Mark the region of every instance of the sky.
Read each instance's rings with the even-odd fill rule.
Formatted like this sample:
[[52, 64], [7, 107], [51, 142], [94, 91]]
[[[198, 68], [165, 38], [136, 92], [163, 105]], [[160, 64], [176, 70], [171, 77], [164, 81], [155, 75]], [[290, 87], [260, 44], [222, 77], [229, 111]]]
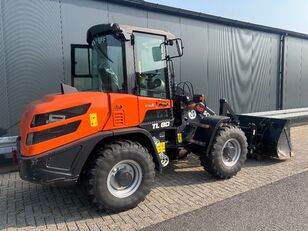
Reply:
[[298, 32], [308, 34], [308, 0], [232, 0], [146, 0], [146, 1], [175, 7], [209, 14], [233, 19], [248, 22], [284, 29]]

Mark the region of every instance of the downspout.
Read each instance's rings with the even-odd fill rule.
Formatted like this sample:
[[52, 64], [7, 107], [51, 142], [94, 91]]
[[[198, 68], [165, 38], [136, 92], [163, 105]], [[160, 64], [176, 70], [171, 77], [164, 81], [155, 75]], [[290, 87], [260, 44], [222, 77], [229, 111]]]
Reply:
[[280, 37], [280, 41], [279, 58], [279, 69], [278, 86], [278, 90], [277, 95], [278, 93], [277, 105], [278, 103], [277, 108], [278, 110], [282, 110], [284, 107], [283, 103], [284, 93], [284, 77], [285, 51], [285, 39], [287, 35], [288, 34], [282, 34]]

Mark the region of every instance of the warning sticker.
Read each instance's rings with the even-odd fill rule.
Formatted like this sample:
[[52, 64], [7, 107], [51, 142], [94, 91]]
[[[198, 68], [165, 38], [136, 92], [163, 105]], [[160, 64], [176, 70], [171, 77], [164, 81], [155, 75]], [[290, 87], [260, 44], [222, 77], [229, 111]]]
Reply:
[[178, 143], [182, 143], [183, 142], [182, 139], [182, 133], [177, 133], [177, 135]]
[[157, 148], [157, 152], [160, 153], [164, 153], [165, 151], [165, 142], [161, 142], [155, 147]]
[[92, 113], [88, 116], [90, 116], [90, 126], [93, 127], [97, 127], [98, 126], [98, 122], [97, 115], [96, 113]]

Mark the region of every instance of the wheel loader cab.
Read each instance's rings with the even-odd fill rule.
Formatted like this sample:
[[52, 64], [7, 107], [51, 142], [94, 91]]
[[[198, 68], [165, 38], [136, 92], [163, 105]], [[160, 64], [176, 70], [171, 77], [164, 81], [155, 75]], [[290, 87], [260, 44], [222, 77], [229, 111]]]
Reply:
[[[113, 24], [102, 24], [91, 27], [88, 31], [87, 36], [88, 47], [82, 46], [89, 51], [85, 52], [83, 57], [76, 57], [77, 52], [73, 49], [72, 54], [72, 82], [76, 88], [82, 91], [94, 91], [107, 93], [110, 100], [111, 116], [103, 130], [123, 127], [140, 126], [149, 131], [156, 130], [160, 130], [172, 125], [173, 119], [171, 94], [174, 88], [173, 73], [173, 69], [170, 60], [183, 55], [181, 39], [177, 39], [171, 33], [157, 30]], [[80, 76], [75, 74], [81, 71], [85, 66], [88, 71], [88, 75], [84, 77], [83, 81], [80, 81]], [[157, 139], [159, 132], [156, 132]], [[118, 116], [113, 116], [115, 112]]]
[[[73, 58], [72, 63], [72, 81], [77, 89], [89, 91], [100, 91], [112, 93], [124, 93], [147, 97], [166, 99], [170, 99], [170, 89], [169, 80], [172, 76], [168, 67], [168, 62], [172, 58], [178, 57], [182, 55], [182, 47], [181, 40], [177, 39], [170, 33], [158, 30], [127, 26], [115, 24], [103, 24], [91, 27], [87, 33], [87, 37], [88, 47], [81, 45], [85, 49], [90, 49], [83, 56], [76, 59], [76, 52], [72, 46], [72, 54]], [[91, 81], [85, 81], [87, 86], [82, 86], [81, 81], [77, 84], [75, 79], [81, 79], [76, 73], [86, 67], [88, 74], [85, 78]], [[177, 51], [177, 55], [170, 56], [168, 52], [169, 48], [173, 45], [174, 41], [178, 49], [172, 48]]]

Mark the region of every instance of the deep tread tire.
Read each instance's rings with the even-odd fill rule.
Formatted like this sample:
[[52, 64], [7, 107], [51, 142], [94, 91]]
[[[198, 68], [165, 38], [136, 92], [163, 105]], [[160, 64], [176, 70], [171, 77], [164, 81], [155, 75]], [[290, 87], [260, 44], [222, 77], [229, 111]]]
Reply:
[[[243, 131], [239, 128], [234, 126], [228, 125], [222, 125], [218, 130], [210, 151], [209, 156], [203, 155], [200, 156], [201, 165], [205, 168], [204, 169], [214, 176], [223, 179], [228, 179], [234, 176], [240, 171], [242, 166], [246, 160], [248, 151], [247, 148], [248, 146], [246, 137]], [[223, 156], [222, 151], [225, 143], [231, 138], [235, 139], [239, 142], [241, 149], [240, 156], [237, 162], [231, 167], [225, 165], [223, 161]]]
[[[84, 184], [85, 182], [85, 189], [91, 203], [99, 208], [109, 212], [116, 212], [128, 210], [136, 206], [145, 199], [145, 197], [150, 191], [155, 175], [155, 168], [152, 157], [148, 150], [141, 145], [139, 143], [127, 140], [115, 141], [105, 145], [97, 149], [94, 154], [94, 158], [90, 162], [86, 170]], [[124, 160], [132, 160], [136, 162], [140, 165], [142, 172], [142, 180], [140, 185], [136, 192], [129, 196], [124, 198], [119, 198], [110, 193], [107, 186], [107, 178], [110, 171], [116, 164]]]

